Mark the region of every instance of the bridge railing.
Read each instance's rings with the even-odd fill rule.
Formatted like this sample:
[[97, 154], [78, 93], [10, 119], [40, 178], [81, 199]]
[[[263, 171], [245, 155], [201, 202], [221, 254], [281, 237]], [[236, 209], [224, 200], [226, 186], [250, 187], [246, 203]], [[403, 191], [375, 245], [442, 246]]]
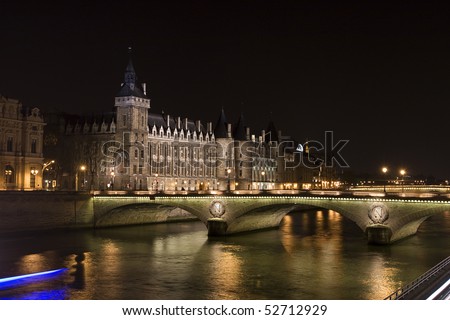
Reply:
[[450, 256], [440, 262], [432, 268], [422, 275], [410, 283], [394, 292], [383, 300], [399, 300], [404, 298], [408, 294], [412, 292], [417, 289], [439, 273], [443, 269], [450, 265]]

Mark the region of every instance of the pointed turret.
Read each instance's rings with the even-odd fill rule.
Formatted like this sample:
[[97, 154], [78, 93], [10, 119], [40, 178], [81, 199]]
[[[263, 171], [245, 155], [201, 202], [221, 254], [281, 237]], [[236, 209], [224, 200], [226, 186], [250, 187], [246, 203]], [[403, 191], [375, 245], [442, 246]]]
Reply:
[[269, 141], [279, 141], [278, 131], [277, 131], [273, 121], [271, 120], [269, 123], [265, 134], [268, 135], [269, 135]]
[[227, 133], [228, 125], [225, 114], [224, 110], [222, 107], [221, 113], [218, 120], [216, 125], [214, 131], [215, 138], [226, 138], [228, 137]]
[[234, 139], [237, 140], [243, 141], [247, 140], [246, 127], [245, 129], [244, 117], [242, 112], [237, 123], [234, 131], [233, 134]]

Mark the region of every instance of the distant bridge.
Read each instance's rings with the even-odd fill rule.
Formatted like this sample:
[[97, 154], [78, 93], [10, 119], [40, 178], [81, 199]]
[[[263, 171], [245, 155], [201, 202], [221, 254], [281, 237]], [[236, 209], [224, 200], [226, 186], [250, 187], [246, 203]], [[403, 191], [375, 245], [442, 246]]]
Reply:
[[134, 194], [127, 194], [119, 192], [115, 194], [97, 194], [93, 196], [94, 227], [101, 227], [147, 223], [163, 221], [162, 216], [171, 212], [176, 208], [180, 208], [198, 217], [207, 227], [209, 236], [218, 236], [248, 231], [277, 227], [285, 215], [292, 210], [304, 208], [323, 208], [336, 211], [357, 224], [366, 235], [369, 243], [388, 244], [416, 233], [418, 228], [422, 222], [432, 215], [444, 212], [450, 209], [450, 200], [448, 194], [437, 194], [428, 192], [405, 194], [386, 194], [381, 192], [361, 191], [348, 192], [336, 191], [319, 191], [303, 192], [276, 191], [264, 194], [219, 194], [215, 195], [207, 194], [175, 194], [171, 195], [140, 193]]

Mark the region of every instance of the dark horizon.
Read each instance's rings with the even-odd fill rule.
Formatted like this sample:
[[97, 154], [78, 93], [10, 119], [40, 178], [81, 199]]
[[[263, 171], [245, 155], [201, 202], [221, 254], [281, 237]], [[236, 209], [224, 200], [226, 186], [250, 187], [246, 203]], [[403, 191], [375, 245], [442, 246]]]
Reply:
[[350, 140], [341, 153], [354, 172], [378, 174], [383, 166], [388, 166], [393, 173], [404, 167], [410, 175], [434, 176], [440, 179], [450, 178], [446, 109], [450, 104], [449, 86], [450, 82], [450, 45], [447, 40], [450, 29], [448, 5], [416, 2], [378, 2], [374, 4], [284, 1], [269, 5], [257, 2], [210, 2], [196, 1], [167, 3], [131, 1], [125, 5], [89, 3], [55, 6], [15, 3], [1, 4], [0, 9], [6, 13], [1, 23], [7, 49], [0, 52], [0, 94], [23, 101], [26, 106], [41, 108], [45, 113], [56, 110], [77, 114], [111, 112], [128, 60], [128, 46], [133, 48], [132, 58], [139, 82], [147, 83], [148, 95], [152, 101], [151, 112], [168, 114], [215, 123], [224, 107], [229, 122], [236, 123], [242, 111], [249, 127], [255, 133], [266, 128], [270, 120], [285, 134], [300, 142], [311, 140], [323, 141], [325, 131], [333, 131], [335, 140]]

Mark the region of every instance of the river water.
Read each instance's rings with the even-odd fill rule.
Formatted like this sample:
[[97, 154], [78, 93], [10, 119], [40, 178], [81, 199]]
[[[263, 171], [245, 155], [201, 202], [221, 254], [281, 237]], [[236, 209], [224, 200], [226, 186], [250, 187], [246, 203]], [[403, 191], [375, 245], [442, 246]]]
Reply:
[[0, 236], [0, 278], [64, 268], [61, 272], [50, 275], [0, 283], [0, 299], [180, 299], [383, 299], [398, 288], [410, 282], [450, 255], [450, 212], [445, 212], [431, 217], [420, 226], [417, 234], [388, 246], [368, 245], [364, 234], [354, 223], [336, 212], [327, 210], [313, 210], [291, 213], [284, 218], [280, 228], [214, 239], [208, 238], [206, 228], [202, 222], [184, 222], [91, 230], [54, 231], [42, 233], [32, 232]]

